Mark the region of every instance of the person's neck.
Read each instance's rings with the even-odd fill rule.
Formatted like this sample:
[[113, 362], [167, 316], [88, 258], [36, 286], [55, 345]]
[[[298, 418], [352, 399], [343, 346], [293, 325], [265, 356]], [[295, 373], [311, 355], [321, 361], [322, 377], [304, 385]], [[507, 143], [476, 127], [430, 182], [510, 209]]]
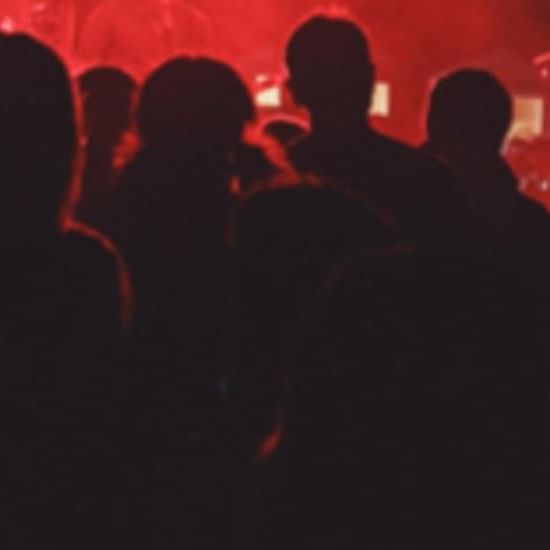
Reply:
[[364, 114], [361, 113], [349, 116], [325, 116], [317, 114], [312, 114], [311, 121], [311, 128], [312, 134], [320, 136], [340, 135], [356, 136], [368, 133], [371, 129], [368, 119]]
[[500, 166], [503, 164], [503, 160], [498, 151], [475, 149], [467, 149], [461, 147], [453, 149], [449, 149], [449, 158], [455, 165], [460, 166], [468, 167], [473, 170], [476, 167]]
[[[464, 181], [474, 184], [476, 192], [496, 192], [514, 191], [518, 188], [515, 178], [505, 159], [498, 150], [478, 148], [474, 149], [459, 147], [444, 147], [439, 149], [442, 153], [440, 158], [447, 162], [454, 172]], [[437, 152], [437, 148], [432, 145], [432, 152]]]

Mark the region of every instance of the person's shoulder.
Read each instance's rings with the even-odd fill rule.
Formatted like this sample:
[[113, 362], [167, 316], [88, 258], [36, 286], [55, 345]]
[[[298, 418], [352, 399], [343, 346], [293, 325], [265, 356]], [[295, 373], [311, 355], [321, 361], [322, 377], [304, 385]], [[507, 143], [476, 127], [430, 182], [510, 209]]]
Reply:
[[120, 254], [114, 244], [106, 237], [96, 230], [80, 222], [75, 221], [71, 221], [68, 225], [63, 233], [63, 240], [69, 253], [83, 259], [86, 257], [94, 261], [100, 261], [106, 263], [119, 265], [121, 262]]
[[80, 278], [85, 273], [90, 283], [99, 285], [111, 289], [117, 294], [121, 312], [121, 318], [124, 323], [128, 322], [131, 316], [133, 299], [131, 279], [125, 261], [114, 244], [106, 237], [96, 230], [77, 221], [70, 221], [63, 235], [67, 256], [80, 274]]
[[313, 135], [309, 133], [292, 141], [286, 148], [286, 154], [292, 166], [302, 171], [307, 171], [312, 168], [312, 165], [319, 161], [319, 155], [321, 154], [320, 147]]
[[519, 192], [516, 194], [516, 211], [521, 212], [521, 216], [525, 221], [526, 226], [538, 228], [539, 237], [550, 238], [550, 214], [546, 207], [529, 197]]
[[406, 169], [413, 169], [417, 171], [431, 172], [433, 174], [443, 176], [450, 176], [450, 171], [445, 164], [422, 149], [416, 148], [396, 139], [374, 131], [373, 138], [376, 144], [376, 148], [381, 155], [391, 161], [394, 167]]
[[435, 206], [444, 207], [445, 211], [453, 210], [455, 216], [459, 211], [463, 217], [467, 209], [467, 197], [455, 174], [449, 166], [434, 156], [425, 151], [380, 134], [376, 134], [376, 139], [378, 143], [376, 150], [379, 160], [391, 174], [393, 178], [400, 181], [402, 191], [411, 198], [407, 193], [412, 192], [417, 199], [425, 202], [425, 206]]

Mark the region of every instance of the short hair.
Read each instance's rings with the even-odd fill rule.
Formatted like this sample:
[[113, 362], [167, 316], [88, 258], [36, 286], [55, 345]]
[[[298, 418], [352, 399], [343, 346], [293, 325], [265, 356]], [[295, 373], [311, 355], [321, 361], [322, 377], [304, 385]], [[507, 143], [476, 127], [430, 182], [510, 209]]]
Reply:
[[438, 80], [432, 91], [428, 108], [427, 129], [431, 141], [446, 144], [456, 144], [466, 147], [486, 150], [499, 151], [510, 127], [513, 116], [513, 106], [511, 96], [501, 82], [490, 72], [479, 69], [465, 68], [451, 73]]
[[289, 39], [286, 50], [286, 62], [290, 75], [293, 90], [298, 100], [307, 106], [318, 101], [331, 101], [335, 98], [344, 97], [358, 107], [368, 107], [374, 84], [374, 70], [371, 57], [371, 50], [368, 34], [353, 17], [329, 13], [314, 15], [298, 26]]

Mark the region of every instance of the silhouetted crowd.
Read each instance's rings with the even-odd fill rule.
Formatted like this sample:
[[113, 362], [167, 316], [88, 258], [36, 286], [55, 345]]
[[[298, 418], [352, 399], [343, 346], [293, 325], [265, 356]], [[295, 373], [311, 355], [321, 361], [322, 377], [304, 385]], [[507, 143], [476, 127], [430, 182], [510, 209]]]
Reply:
[[109, 67], [92, 68], [73, 83], [57, 54], [27, 35], [0, 37], [0, 355], [1, 359], [0, 548], [60, 550], [122, 549], [379, 550], [547, 549], [549, 543], [550, 219], [544, 209], [521, 194], [515, 176], [500, 154], [513, 117], [511, 97], [498, 80], [487, 72], [466, 68], [441, 77], [430, 92], [425, 144], [418, 150], [374, 131], [367, 117], [376, 75], [366, 32], [348, 16], [326, 12], [306, 18], [291, 34], [285, 54], [289, 88], [295, 101], [310, 114], [307, 124], [286, 116], [260, 122], [250, 91], [235, 69], [213, 58], [181, 56], [158, 67], [141, 87], [122, 71]]

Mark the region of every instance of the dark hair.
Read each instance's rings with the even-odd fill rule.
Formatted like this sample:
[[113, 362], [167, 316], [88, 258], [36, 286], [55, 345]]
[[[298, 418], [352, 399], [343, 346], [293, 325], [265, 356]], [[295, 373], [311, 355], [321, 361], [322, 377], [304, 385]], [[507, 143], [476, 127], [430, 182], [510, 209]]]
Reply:
[[78, 84], [82, 100], [82, 106], [85, 130], [88, 137], [93, 139], [99, 137], [99, 142], [112, 146], [118, 141], [123, 133], [131, 126], [135, 95], [138, 87], [136, 81], [129, 75], [123, 71], [112, 67], [96, 67], [83, 73], [78, 79]]
[[320, 104], [327, 106], [344, 98], [356, 108], [368, 108], [374, 84], [374, 68], [372, 64], [369, 40], [366, 31], [352, 18], [337, 14], [326, 13], [313, 16], [298, 26], [289, 39], [286, 50], [286, 63], [290, 73], [291, 87], [297, 101], [311, 108]]
[[4, 220], [53, 225], [59, 225], [63, 223], [77, 194], [74, 166], [78, 145], [78, 133], [72, 85], [69, 75], [62, 61], [52, 50], [28, 36], [14, 35], [0, 40], [0, 150], [3, 156], [2, 166], [3, 178]]
[[427, 118], [427, 126], [429, 137], [432, 142], [471, 148], [478, 151], [483, 150], [499, 152], [512, 121], [513, 110], [511, 97], [502, 83], [488, 71], [476, 69], [461, 69], [442, 77], [436, 84], [432, 91]]
[[227, 148], [241, 141], [246, 125], [254, 120], [256, 115], [252, 97], [245, 83], [233, 69], [221, 62], [206, 58], [180, 57], [167, 62], [154, 72], [145, 83], [137, 110], [137, 123], [144, 146], [164, 146], [170, 143], [189, 143], [190, 142], [208, 144], [213, 147]]
[[131, 97], [137, 89], [137, 82], [128, 74], [124, 71], [117, 68], [106, 66], [100, 66], [88, 70], [81, 74], [78, 79], [79, 87], [82, 93], [96, 95], [108, 95], [123, 99]]

